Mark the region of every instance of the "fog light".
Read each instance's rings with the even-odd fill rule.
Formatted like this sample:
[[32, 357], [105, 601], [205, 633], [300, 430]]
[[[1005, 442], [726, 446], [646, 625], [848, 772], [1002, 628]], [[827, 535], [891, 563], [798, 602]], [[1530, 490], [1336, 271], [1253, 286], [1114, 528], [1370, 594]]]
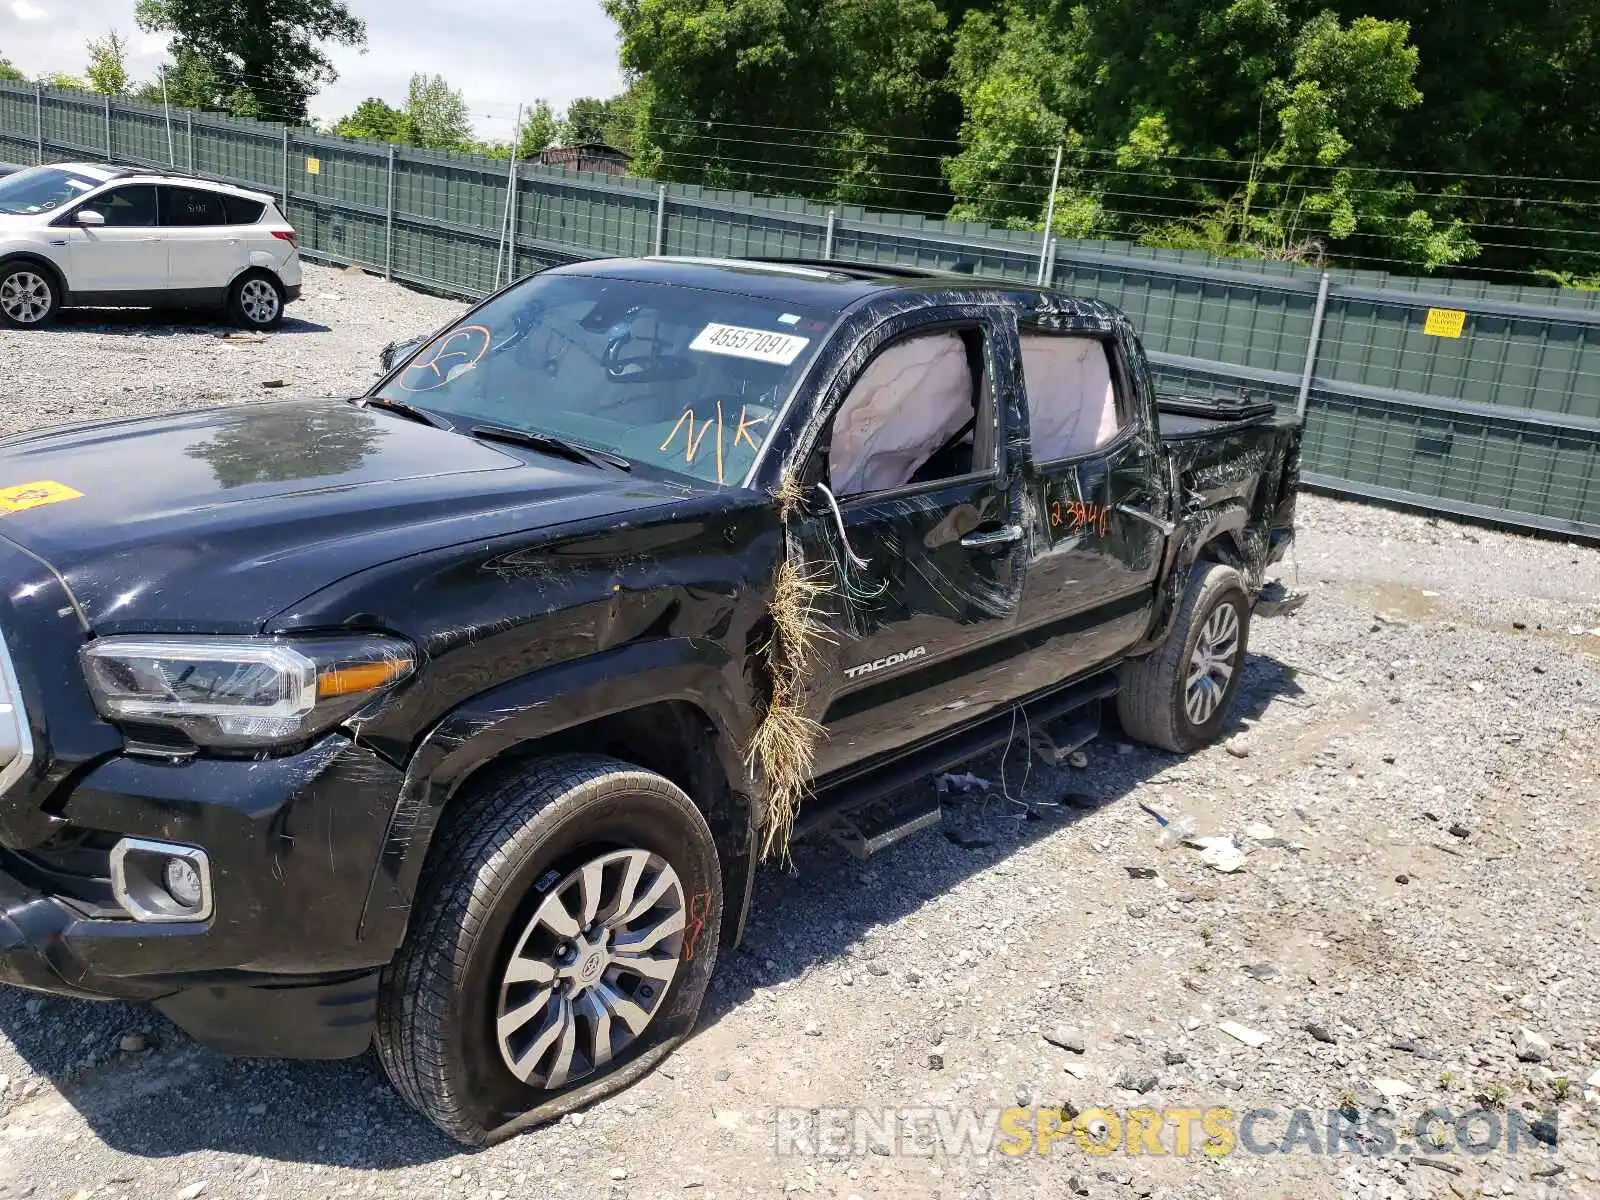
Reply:
[[167, 891], [182, 905], [190, 909], [198, 909], [203, 899], [203, 887], [199, 872], [191, 862], [183, 858], [175, 857], [168, 859], [164, 867], [163, 878]]
[[209, 860], [204, 850], [179, 844], [125, 837], [113, 847], [110, 856], [112, 891], [120, 906], [136, 921], [151, 923], [206, 921], [212, 916], [213, 904]]

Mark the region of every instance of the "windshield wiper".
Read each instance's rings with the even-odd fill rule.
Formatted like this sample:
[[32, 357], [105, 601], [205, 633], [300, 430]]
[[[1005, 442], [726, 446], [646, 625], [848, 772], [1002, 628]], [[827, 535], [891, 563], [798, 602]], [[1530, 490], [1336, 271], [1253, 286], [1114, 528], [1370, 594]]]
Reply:
[[471, 435], [483, 440], [498, 441], [524, 446], [599, 467], [611, 467], [626, 472], [632, 471], [632, 463], [623, 457], [549, 434], [495, 425], [476, 425], [471, 428]]
[[446, 431], [453, 431], [456, 427], [442, 416], [404, 401], [374, 396], [353, 398], [349, 402], [363, 407], [367, 406], [380, 407], [403, 417]]

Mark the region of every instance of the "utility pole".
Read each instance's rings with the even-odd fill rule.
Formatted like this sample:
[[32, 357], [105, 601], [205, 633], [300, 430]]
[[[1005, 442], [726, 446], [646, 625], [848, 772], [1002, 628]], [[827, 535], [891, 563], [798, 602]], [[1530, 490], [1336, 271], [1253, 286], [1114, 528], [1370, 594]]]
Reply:
[[495, 290], [499, 290], [501, 279], [501, 261], [504, 254], [507, 258], [508, 275], [514, 274], [514, 246], [508, 246], [513, 226], [513, 210], [516, 188], [516, 168], [520, 139], [523, 106], [519, 104], [511, 147], [505, 209], [502, 222], [501, 243], [497, 251], [494, 285]]
[[169, 165], [175, 167], [176, 163], [171, 112], [168, 96], [165, 64], [162, 64], [160, 74], [162, 97], [165, 114], [166, 131], [169, 154]]
[[1040, 255], [1036, 283], [1042, 286], [1045, 281], [1047, 262], [1050, 250], [1055, 203], [1063, 152], [1062, 147], [1058, 146], [1053, 171], [1045, 221], [1043, 242]]

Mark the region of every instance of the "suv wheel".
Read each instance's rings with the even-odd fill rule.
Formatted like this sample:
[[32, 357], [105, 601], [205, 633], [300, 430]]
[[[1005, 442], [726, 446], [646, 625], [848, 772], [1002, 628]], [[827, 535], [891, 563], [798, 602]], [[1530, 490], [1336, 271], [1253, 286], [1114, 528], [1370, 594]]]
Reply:
[[49, 272], [28, 261], [0, 265], [0, 323], [16, 328], [40, 327], [56, 316], [60, 298], [57, 287]]
[[227, 305], [230, 317], [237, 324], [249, 330], [266, 330], [278, 328], [284, 315], [285, 295], [277, 281], [265, 272], [256, 271], [247, 273], [234, 282], [229, 291]]
[[692, 1029], [714, 967], [722, 909], [720, 867], [714, 841], [702, 814], [681, 790], [658, 774], [596, 756], [565, 756], [537, 762], [454, 801], [441, 823], [419, 886], [407, 939], [382, 978], [376, 1043], [385, 1072], [406, 1100], [457, 1141], [480, 1146], [565, 1114], [636, 1080], [661, 1060]]
[[1118, 695], [1118, 712], [1124, 731], [1137, 740], [1174, 752], [1189, 752], [1217, 740], [1239, 687], [1247, 649], [1251, 603], [1240, 573], [1226, 564], [1197, 564], [1165, 642], [1158, 652], [1124, 664], [1121, 689]]

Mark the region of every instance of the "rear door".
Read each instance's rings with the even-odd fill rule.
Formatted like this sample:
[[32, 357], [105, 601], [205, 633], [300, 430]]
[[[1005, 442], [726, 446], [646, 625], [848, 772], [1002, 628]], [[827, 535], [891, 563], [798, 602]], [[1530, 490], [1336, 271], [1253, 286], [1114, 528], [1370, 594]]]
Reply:
[[229, 226], [222, 194], [208, 189], [165, 184], [162, 188], [162, 220], [168, 237], [170, 285], [173, 290], [192, 294], [196, 302], [219, 301], [228, 285], [248, 264], [248, 250], [241, 230]]
[[1020, 466], [1006, 444], [1019, 416], [1006, 318], [1001, 315], [974, 318], [929, 311], [880, 326], [835, 379], [828, 402], [835, 412], [805, 472], [815, 500], [796, 524], [805, 570], [827, 589], [816, 601], [825, 633], [817, 644], [809, 708], [828, 729], [817, 750], [816, 776], [900, 750], [993, 710], [1018, 696], [1018, 677], [1008, 668], [1026, 568]]
[[1028, 483], [1034, 556], [1025, 585], [1025, 625], [1066, 679], [1108, 663], [1142, 637], [1152, 614], [1165, 541], [1167, 485], [1162, 476], [1163, 462], [1151, 415], [1152, 400], [1120, 341], [1112, 334], [1056, 331], [1025, 321], [1018, 332], [1030, 431], [1031, 469]]
[[[168, 276], [167, 249], [163, 230], [159, 226], [157, 187], [151, 184], [126, 184], [106, 190], [87, 200], [56, 222], [68, 243], [69, 285], [72, 292], [108, 295], [129, 294], [130, 301], [139, 299], [136, 293], [158, 293], [166, 289]], [[103, 226], [85, 228], [74, 221], [77, 211], [94, 210], [106, 220]]]

